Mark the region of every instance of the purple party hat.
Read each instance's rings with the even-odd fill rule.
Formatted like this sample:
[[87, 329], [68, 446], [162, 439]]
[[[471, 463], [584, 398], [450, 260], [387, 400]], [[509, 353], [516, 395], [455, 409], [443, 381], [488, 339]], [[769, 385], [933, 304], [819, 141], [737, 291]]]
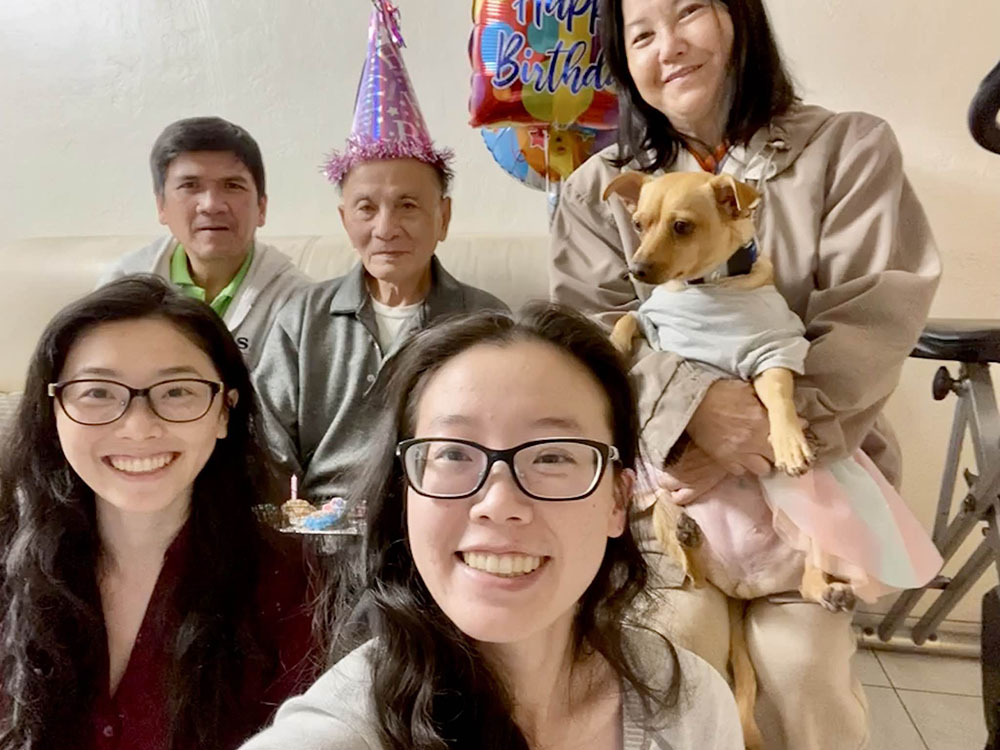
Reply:
[[346, 174], [357, 164], [365, 161], [401, 158], [414, 158], [447, 172], [447, 163], [454, 155], [450, 149], [436, 150], [430, 137], [402, 58], [401, 47], [405, 46], [399, 29], [399, 11], [387, 0], [372, 0], [374, 8], [371, 16], [366, 57], [357, 92], [351, 134], [343, 151], [333, 152], [324, 166], [324, 172], [331, 183], [340, 184]]

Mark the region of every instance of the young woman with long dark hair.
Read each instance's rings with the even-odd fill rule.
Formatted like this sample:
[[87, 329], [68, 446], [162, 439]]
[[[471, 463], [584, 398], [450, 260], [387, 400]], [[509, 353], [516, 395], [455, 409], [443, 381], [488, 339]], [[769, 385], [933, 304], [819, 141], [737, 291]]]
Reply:
[[228, 330], [211, 309], [176, 292], [155, 277], [129, 277], [113, 283], [64, 308], [44, 331], [30, 364], [23, 399], [0, 454], [0, 749], [21, 750], [112, 748], [154, 750], [234, 747], [266, 721], [274, 707], [312, 676], [310, 615], [301, 552], [283, 548], [264, 532], [254, 517], [253, 504], [279, 499], [269, 458], [260, 441], [258, 412], [244, 361]]
[[437, 325], [418, 334], [399, 351], [381, 395], [385, 410], [370, 430], [373, 442], [367, 472], [354, 491], [368, 506], [366, 577], [361, 607], [374, 638], [339, 662], [305, 694], [281, 707], [273, 726], [245, 745], [244, 750], [542, 750], [672, 748], [676, 750], [733, 750], [744, 747], [734, 702], [723, 680], [705, 662], [640, 626], [647, 567], [626, 522], [637, 454], [635, 405], [627, 373], [614, 348], [594, 324], [564, 310], [541, 305], [515, 320], [505, 314], [483, 313]]
[[[604, 189], [622, 170], [722, 172], [755, 185], [762, 198], [756, 210], [758, 250], [773, 263], [776, 287], [804, 324], [810, 345], [803, 376], [796, 379], [796, 407], [814, 437], [818, 463], [844, 458], [862, 448], [891, 482], [899, 482], [899, 450], [881, 411], [922, 328], [940, 273], [939, 256], [924, 213], [903, 171], [899, 146], [888, 123], [865, 113], [837, 113], [801, 103], [779, 53], [762, 0], [600, 0], [600, 31], [607, 62], [619, 88], [620, 120], [617, 144], [592, 157], [566, 181], [553, 220], [550, 280], [553, 299], [585, 313], [609, 327], [648, 297], [651, 288], [630, 278], [627, 266], [640, 241], [633, 217], [620, 198], [603, 199]], [[810, 603], [774, 604], [765, 597], [747, 603], [747, 634], [760, 688], [758, 711], [767, 748], [827, 750], [868, 746], [868, 718], [863, 692], [850, 667], [855, 644], [849, 612], [832, 613]], [[767, 417], [750, 384], [731, 379], [669, 353], [642, 350], [632, 364], [637, 383], [645, 453], [658, 469], [683, 435], [686, 448], [659, 479], [677, 503], [692, 502], [705, 493], [733, 497], [741, 492], [739, 475], [771, 472]], [[687, 644], [725, 672], [729, 645], [726, 595], [710, 586], [698, 590], [663, 592], [670, 602], [660, 619], [678, 643]], [[640, 509], [639, 536], [648, 536], [650, 509]]]

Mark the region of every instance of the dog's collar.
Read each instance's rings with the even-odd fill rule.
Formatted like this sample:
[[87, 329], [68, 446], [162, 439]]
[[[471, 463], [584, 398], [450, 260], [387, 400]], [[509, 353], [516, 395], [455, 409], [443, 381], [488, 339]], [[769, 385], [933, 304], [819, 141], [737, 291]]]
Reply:
[[754, 237], [746, 244], [738, 249], [728, 260], [700, 278], [692, 279], [685, 282], [689, 285], [699, 285], [717, 282], [726, 278], [749, 274], [758, 257], [758, 246]]

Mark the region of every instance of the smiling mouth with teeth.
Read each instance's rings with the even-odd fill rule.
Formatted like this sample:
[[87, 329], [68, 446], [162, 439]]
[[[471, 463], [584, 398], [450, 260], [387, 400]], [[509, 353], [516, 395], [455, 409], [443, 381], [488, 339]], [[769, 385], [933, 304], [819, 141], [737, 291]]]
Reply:
[[126, 474], [142, 474], [151, 473], [163, 468], [174, 461], [178, 454], [174, 453], [164, 453], [159, 455], [140, 458], [136, 458], [121, 456], [109, 456], [104, 460], [115, 469]]
[[518, 554], [501, 554], [470, 552], [463, 552], [458, 555], [466, 565], [474, 569], [502, 577], [516, 577], [526, 575], [538, 569], [549, 558]]

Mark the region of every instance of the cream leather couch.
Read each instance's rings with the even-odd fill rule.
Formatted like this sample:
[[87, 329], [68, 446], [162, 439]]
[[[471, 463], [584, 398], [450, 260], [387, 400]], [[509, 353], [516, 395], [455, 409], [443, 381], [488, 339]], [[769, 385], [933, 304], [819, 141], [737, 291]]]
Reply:
[[[58, 237], [17, 240], [0, 246], [0, 266], [3, 270], [0, 294], [0, 426], [8, 419], [16, 405], [18, 393], [22, 390], [28, 362], [41, 333], [48, 322], [65, 304], [93, 289], [103, 267], [116, 258], [153, 240], [153, 236], [102, 236], [98, 237]], [[438, 248], [438, 257], [456, 278], [497, 295], [515, 309], [530, 299], [548, 297], [547, 268], [548, 241], [546, 236], [466, 236], [452, 236]], [[309, 276], [318, 280], [340, 276], [355, 262], [356, 255], [344, 236], [314, 236], [270, 237], [261, 234], [261, 240], [275, 245]]]

